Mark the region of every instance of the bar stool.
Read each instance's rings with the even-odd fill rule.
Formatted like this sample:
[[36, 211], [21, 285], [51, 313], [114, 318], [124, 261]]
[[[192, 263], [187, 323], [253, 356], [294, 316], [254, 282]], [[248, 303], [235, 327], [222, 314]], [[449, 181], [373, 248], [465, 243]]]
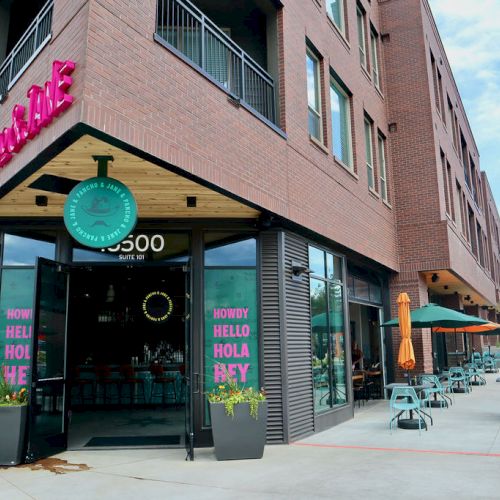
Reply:
[[[137, 398], [142, 398], [143, 402], [146, 403], [145, 392], [145, 380], [137, 377], [135, 373], [134, 367], [131, 365], [122, 365], [120, 368], [120, 376], [122, 377], [120, 380], [120, 403], [122, 403], [124, 398], [124, 387], [129, 387], [129, 397], [131, 406], [135, 403]], [[141, 395], [136, 389], [137, 387], [141, 387]], [[125, 394], [125, 398], [127, 397]]]
[[[98, 365], [95, 370], [96, 372], [96, 381], [95, 398], [96, 402], [99, 397], [102, 396], [104, 405], [109, 400], [110, 403], [113, 403], [114, 398], [119, 404], [120, 400], [120, 380], [117, 378], [111, 378], [111, 368], [107, 365]], [[116, 392], [114, 395], [111, 389], [116, 388]], [[101, 394], [99, 394], [98, 388], [101, 388]]]
[[[171, 376], [164, 376], [164, 370], [162, 365], [156, 364], [152, 364], [150, 367], [150, 371], [153, 377], [151, 388], [150, 401], [152, 402], [154, 397], [161, 396], [162, 400], [162, 404], [166, 404], [169, 397], [168, 389], [171, 385], [173, 394], [173, 402], [176, 403], [177, 401], [176, 382], [176, 378]], [[157, 389], [155, 393], [155, 386], [161, 386], [161, 393]]]
[[[89, 400], [93, 404], [95, 400], [95, 379], [87, 377], [82, 377], [80, 367], [75, 367], [73, 372], [74, 374], [72, 382], [72, 387], [77, 389], [76, 395], [82, 405], [85, 405], [85, 400]], [[86, 394], [85, 387], [90, 387], [90, 394]]]

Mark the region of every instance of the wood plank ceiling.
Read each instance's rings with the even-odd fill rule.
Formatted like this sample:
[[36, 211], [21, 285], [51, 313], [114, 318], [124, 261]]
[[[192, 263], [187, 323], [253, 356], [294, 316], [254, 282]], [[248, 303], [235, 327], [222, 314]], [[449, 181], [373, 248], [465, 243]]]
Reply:
[[[109, 163], [108, 176], [119, 180], [129, 187], [136, 199], [140, 218], [256, 218], [260, 215], [258, 211], [122, 150], [90, 136], [85, 135], [50, 161], [0, 200], [0, 217], [62, 217], [66, 195], [31, 188], [27, 187], [44, 174], [59, 176], [81, 181], [97, 175], [97, 163], [92, 159], [92, 155], [112, 155], [115, 162]], [[48, 206], [37, 206], [34, 199], [38, 195], [48, 196]], [[197, 196], [197, 206], [188, 209], [186, 201], [187, 196]]]

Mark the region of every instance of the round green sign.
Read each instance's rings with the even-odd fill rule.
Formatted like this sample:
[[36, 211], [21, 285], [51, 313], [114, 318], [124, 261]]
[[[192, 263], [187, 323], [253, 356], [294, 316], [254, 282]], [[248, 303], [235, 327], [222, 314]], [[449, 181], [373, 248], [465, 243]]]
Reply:
[[67, 229], [73, 238], [84, 245], [94, 248], [105, 248], [119, 243], [127, 237], [133, 230], [137, 221], [137, 207], [134, 197], [128, 188], [118, 180], [107, 177], [95, 177], [83, 181], [74, 187], [69, 194], [64, 207], [64, 221]]

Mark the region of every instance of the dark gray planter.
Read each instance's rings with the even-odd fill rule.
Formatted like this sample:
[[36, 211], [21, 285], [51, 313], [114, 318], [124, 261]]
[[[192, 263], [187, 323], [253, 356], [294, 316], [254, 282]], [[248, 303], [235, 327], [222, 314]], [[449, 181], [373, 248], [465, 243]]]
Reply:
[[0, 407], [0, 465], [19, 465], [23, 460], [23, 455], [24, 441], [27, 413], [27, 405], [22, 406], [4, 406]]
[[267, 407], [267, 401], [263, 401], [259, 406], [258, 419], [254, 419], [250, 414], [249, 403], [241, 403], [234, 406], [234, 417], [226, 415], [224, 404], [220, 403], [210, 403], [210, 411], [215, 452], [217, 460], [254, 459], [262, 458], [264, 447], [266, 441], [267, 419], [268, 408]]

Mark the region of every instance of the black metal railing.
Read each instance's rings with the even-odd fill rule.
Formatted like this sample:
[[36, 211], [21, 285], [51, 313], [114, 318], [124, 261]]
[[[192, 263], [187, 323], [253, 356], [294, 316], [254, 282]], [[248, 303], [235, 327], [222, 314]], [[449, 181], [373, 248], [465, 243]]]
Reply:
[[157, 25], [157, 35], [163, 40], [180, 52], [230, 92], [246, 103], [270, 121], [275, 123], [275, 109], [274, 82], [270, 75], [224, 33], [216, 24], [211, 21], [195, 6], [187, 0], [158, 0]]
[[6, 94], [24, 72], [36, 56], [48, 42], [51, 36], [52, 22], [53, 0], [49, 0], [44, 6], [17, 43], [0, 66], [0, 95]]

